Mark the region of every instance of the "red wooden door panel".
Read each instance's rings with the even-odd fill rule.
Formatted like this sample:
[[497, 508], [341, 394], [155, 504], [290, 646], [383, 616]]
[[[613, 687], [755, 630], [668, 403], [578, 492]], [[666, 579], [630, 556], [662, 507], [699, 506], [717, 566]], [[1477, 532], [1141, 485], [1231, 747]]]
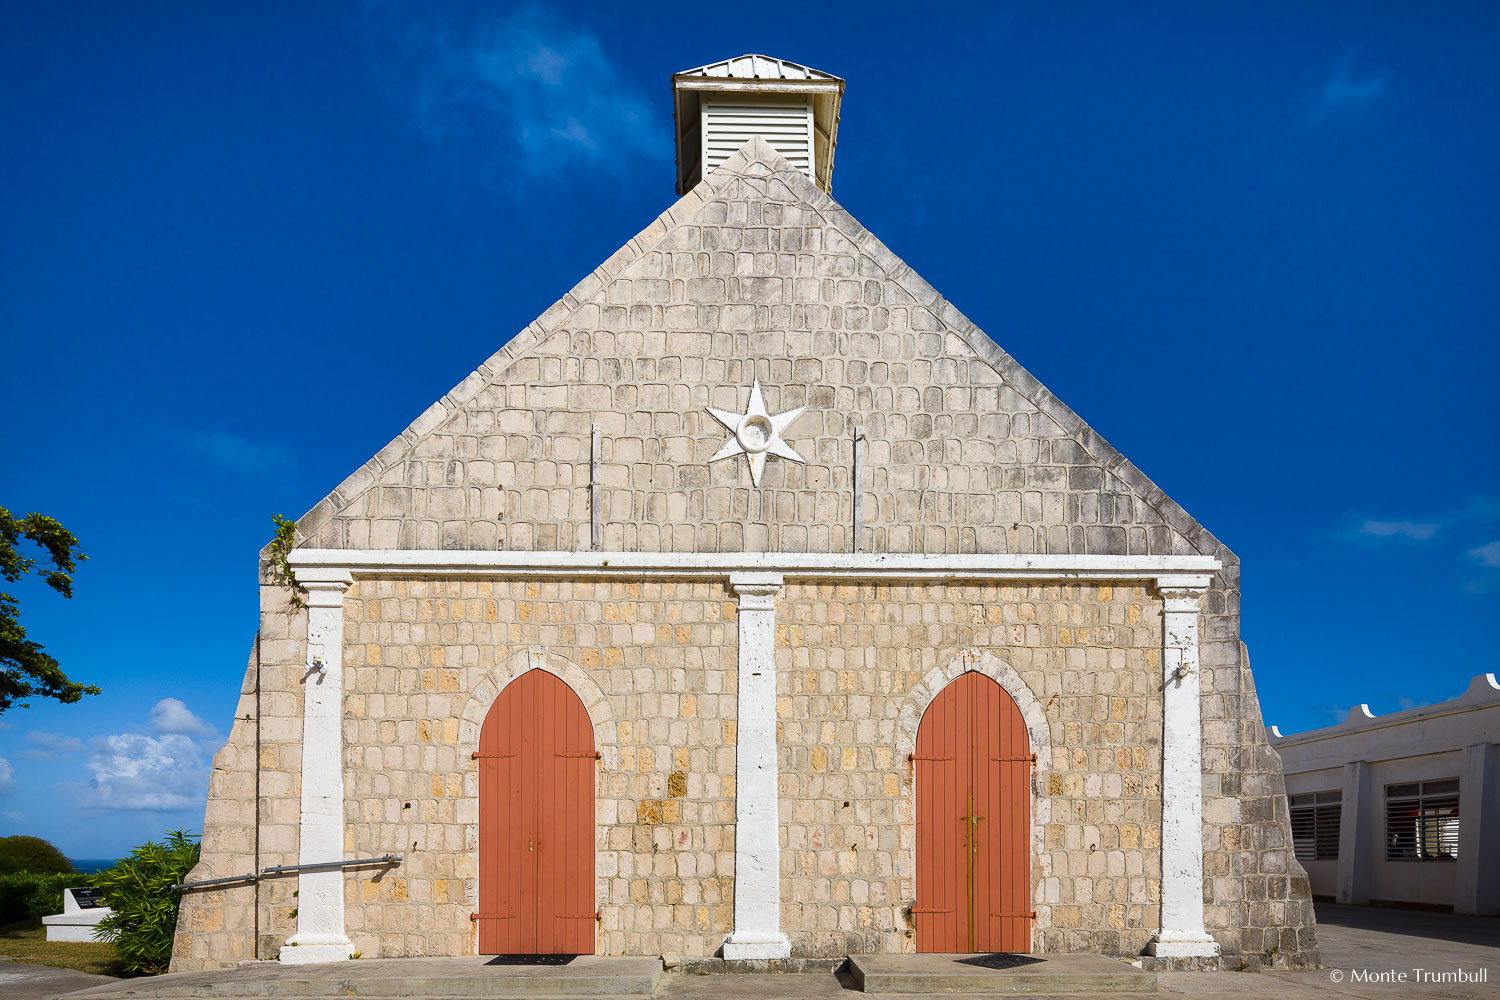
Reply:
[[498, 697], [487, 716], [480, 738], [480, 872], [479, 949], [481, 954], [591, 954], [595, 951], [594, 848], [595, 755], [591, 722], [581, 701], [563, 681], [546, 671], [532, 670], [515, 679]]
[[992, 679], [969, 671], [952, 681], [929, 706], [919, 726], [916, 747], [917, 843], [915, 927], [917, 951], [943, 953], [1026, 951], [1030, 949], [1029, 834], [1029, 742], [1017, 705]]

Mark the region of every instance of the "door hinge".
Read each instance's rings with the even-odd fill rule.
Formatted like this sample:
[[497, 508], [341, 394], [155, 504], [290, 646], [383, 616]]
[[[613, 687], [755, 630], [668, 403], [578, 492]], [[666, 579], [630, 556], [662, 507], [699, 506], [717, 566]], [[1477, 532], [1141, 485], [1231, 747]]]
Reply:
[[1034, 920], [1037, 917], [1035, 911], [1027, 912], [1014, 912], [992, 913], [989, 915], [992, 917], [1021, 917]]
[[515, 753], [502, 753], [494, 752], [476, 751], [471, 754], [472, 759], [512, 758], [518, 755]]
[[567, 914], [556, 915], [556, 919], [582, 919], [593, 920], [597, 922], [602, 922], [602, 913], [597, 911], [592, 913], [580, 914], [573, 915]]
[[909, 910], [913, 914], [954, 913], [952, 908], [941, 909], [933, 908], [919, 908], [914, 906]]
[[553, 755], [566, 758], [590, 758], [598, 760], [602, 758], [602, 754], [598, 750], [593, 752], [572, 753], [558, 752]]
[[912, 761], [951, 761], [955, 758], [949, 756], [921, 755], [913, 753], [908, 755], [908, 759]]
[[1028, 762], [1035, 765], [1036, 761], [1035, 753], [1024, 756], [1000, 757], [991, 758], [996, 762]]
[[516, 916], [512, 914], [474, 913], [469, 916], [472, 923], [480, 920], [503, 919], [512, 919]]

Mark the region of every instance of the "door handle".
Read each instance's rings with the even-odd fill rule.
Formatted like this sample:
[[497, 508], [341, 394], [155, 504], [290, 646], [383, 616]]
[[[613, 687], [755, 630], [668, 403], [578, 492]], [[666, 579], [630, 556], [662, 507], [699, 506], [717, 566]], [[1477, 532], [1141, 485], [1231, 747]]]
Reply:
[[529, 846], [528, 850], [534, 853], [539, 842], [539, 841], [532, 839], [528, 841]]

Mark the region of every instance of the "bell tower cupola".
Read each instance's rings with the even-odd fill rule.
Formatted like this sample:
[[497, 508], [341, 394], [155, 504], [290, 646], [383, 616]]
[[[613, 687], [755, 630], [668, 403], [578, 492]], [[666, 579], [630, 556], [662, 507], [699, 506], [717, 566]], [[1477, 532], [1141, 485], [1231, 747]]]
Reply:
[[677, 155], [677, 194], [684, 195], [753, 136], [760, 136], [826, 192], [831, 192], [831, 177], [844, 80], [797, 63], [756, 54], [748, 54], [677, 73], [672, 76]]

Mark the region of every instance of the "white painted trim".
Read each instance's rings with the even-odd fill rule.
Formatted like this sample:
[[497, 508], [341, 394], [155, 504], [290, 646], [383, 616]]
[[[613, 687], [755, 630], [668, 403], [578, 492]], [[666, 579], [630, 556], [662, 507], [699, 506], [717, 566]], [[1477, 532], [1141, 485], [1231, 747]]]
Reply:
[[[296, 568], [297, 581], [305, 590], [308, 616], [307, 663], [303, 679], [303, 717], [299, 835], [299, 863], [304, 865], [343, 860], [344, 808], [342, 713], [343, 594], [354, 579], [346, 569], [331, 567]], [[332, 869], [298, 873], [297, 931], [280, 950], [279, 961], [283, 964], [315, 964], [348, 960], [352, 945], [344, 931], [344, 870]]]
[[685, 553], [673, 552], [394, 550], [294, 549], [288, 557], [300, 580], [309, 569], [345, 570], [361, 577], [414, 575], [431, 576], [489, 575], [555, 578], [578, 577], [636, 577], [670, 579], [721, 578], [734, 573], [777, 572], [790, 579], [885, 579], [950, 581], [977, 580], [1151, 580], [1166, 586], [1205, 588], [1222, 565], [1217, 558], [1205, 556], [1126, 556], [1054, 554], [759, 553], [751, 552]]
[[790, 941], [780, 928], [780, 838], [776, 707], [775, 640], [775, 597], [784, 584], [781, 576], [769, 572], [731, 575], [730, 587], [738, 597], [738, 690], [736, 750], [734, 930], [723, 943], [723, 957], [734, 961], [790, 958]]
[[1199, 641], [1199, 605], [1204, 589], [1173, 580], [1173, 586], [1160, 588], [1163, 604], [1163, 730], [1160, 930], [1147, 947], [1149, 954], [1163, 959], [1212, 958], [1220, 953], [1216, 940], [1206, 932], [1203, 916], [1202, 764]]

